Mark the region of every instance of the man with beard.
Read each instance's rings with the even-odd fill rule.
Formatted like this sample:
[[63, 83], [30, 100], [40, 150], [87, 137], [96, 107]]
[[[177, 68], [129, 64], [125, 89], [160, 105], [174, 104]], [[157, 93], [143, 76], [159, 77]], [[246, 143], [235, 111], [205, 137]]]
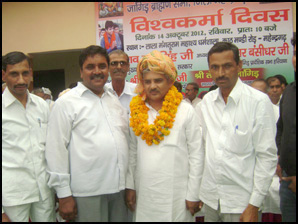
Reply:
[[196, 106], [202, 126], [203, 140], [206, 154], [205, 158], [204, 171], [199, 196], [205, 205], [205, 221], [217, 222], [221, 221], [228, 222], [237, 222], [242, 221], [255, 222], [261, 220], [259, 209], [270, 187], [277, 163], [277, 149], [274, 141], [276, 128], [272, 106], [268, 96], [253, 88], [245, 84], [239, 79], [238, 74], [242, 68], [242, 62], [239, 56], [239, 50], [234, 44], [223, 42], [219, 42], [214, 45], [208, 53], [208, 63], [210, 72], [213, 80], [219, 88], [206, 94], [200, 104]]
[[46, 167], [44, 155], [47, 124], [48, 122], [49, 108], [46, 102], [41, 98], [33, 94], [29, 94], [28, 87], [32, 77], [32, 70], [30, 67], [29, 59], [23, 52], [12, 52], [2, 57], [2, 80], [6, 82], [7, 86], [2, 96], [2, 221], [23, 222], [28, 222], [29, 218], [34, 222], [55, 222], [54, 195], [52, 191], [47, 185], [48, 175], [46, 172]]
[[112, 89], [114, 93], [119, 99], [119, 100], [123, 107], [125, 107], [128, 111], [130, 110], [129, 105], [131, 100], [135, 95], [134, 90], [136, 86], [136, 84], [128, 82], [127, 83], [125, 79], [129, 70], [130, 67], [129, 62], [129, 58], [127, 54], [121, 50], [114, 50], [116, 51], [112, 51], [109, 55], [110, 63], [109, 70], [112, 81], [111, 83], [106, 84], [107, 87]]
[[79, 56], [80, 71], [83, 82], [79, 82], [77, 86], [65, 93], [55, 102], [49, 120], [46, 150], [46, 156], [50, 178], [48, 184], [55, 189], [59, 200], [59, 212], [62, 218], [68, 221], [89, 222], [116, 222], [127, 221], [128, 211], [124, 202], [125, 177], [127, 169], [128, 157], [128, 119], [126, 109], [122, 107], [119, 101], [109, 89], [104, 86], [108, 77], [109, 65], [109, 59], [106, 49], [93, 45], [84, 49]]

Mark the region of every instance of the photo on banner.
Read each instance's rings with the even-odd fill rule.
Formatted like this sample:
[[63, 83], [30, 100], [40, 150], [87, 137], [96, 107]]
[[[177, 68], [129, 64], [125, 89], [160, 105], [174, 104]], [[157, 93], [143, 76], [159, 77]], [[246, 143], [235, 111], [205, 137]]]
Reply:
[[[243, 62], [243, 68], [239, 75], [240, 79], [249, 85], [256, 78], [267, 78], [281, 73], [290, 84], [294, 79], [294, 73], [291, 62], [293, 47], [290, 42], [293, 35], [292, 2], [283, 2], [262, 4], [258, 2], [123, 2], [123, 15], [111, 18], [99, 18], [99, 5], [103, 3], [95, 3], [96, 24], [104, 19], [120, 20], [125, 38], [123, 49], [130, 57], [130, 70], [127, 76], [128, 81], [138, 83], [136, 68], [139, 61], [143, 56], [154, 50], [158, 50], [167, 55], [172, 59], [178, 71], [177, 81], [181, 82], [184, 90], [188, 82], [197, 82], [200, 88], [200, 94], [207, 91], [214, 83], [208, 68], [207, 53], [214, 44], [221, 41], [234, 43], [239, 49], [240, 57]], [[97, 45], [99, 36], [97, 31]], [[105, 26], [101, 23], [101, 27]]]

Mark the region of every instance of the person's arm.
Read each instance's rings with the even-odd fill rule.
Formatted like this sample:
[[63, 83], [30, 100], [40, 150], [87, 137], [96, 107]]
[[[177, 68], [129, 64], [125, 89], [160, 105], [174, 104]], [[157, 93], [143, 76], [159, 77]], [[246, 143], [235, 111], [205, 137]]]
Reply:
[[258, 222], [258, 212], [259, 208], [250, 204], [249, 204], [241, 215], [240, 218], [240, 222]]
[[117, 49], [120, 49], [121, 51], [122, 47], [122, 43], [120, 37], [120, 35], [116, 33], [115, 32], [116, 37], [116, 41]]
[[2, 206], [2, 222], [11, 222], [11, 221], [4, 211]]
[[[254, 178], [253, 183], [254, 183], [252, 193], [249, 202], [250, 206], [246, 207], [251, 211], [256, 211], [250, 207], [253, 206], [259, 208], [268, 192], [268, 190], [272, 182], [272, 179], [274, 175], [276, 170], [277, 160], [277, 150], [275, 142], [276, 127], [275, 122], [273, 109], [269, 98], [265, 98], [259, 102], [256, 108], [256, 116], [252, 132], [252, 143], [255, 150], [255, 156], [256, 154], [255, 162], [253, 178]], [[249, 214], [255, 215], [255, 213], [249, 211], [248, 215]]]
[[189, 156], [188, 155], [189, 161], [189, 171], [188, 188], [186, 198], [186, 207], [191, 213], [193, 215], [200, 210], [202, 206], [202, 202], [200, 202], [199, 197], [199, 191], [204, 165], [204, 150], [202, 144], [202, 139], [200, 123], [197, 115], [194, 109], [190, 108], [188, 115], [188, 119], [186, 129], [186, 137]]
[[47, 163], [47, 171], [50, 175], [48, 183], [49, 187], [54, 188], [57, 193], [57, 197], [59, 198], [59, 212], [62, 218], [69, 221], [73, 220], [77, 213], [75, 202], [72, 196], [70, 185], [70, 173], [69, 152], [67, 147], [69, 143], [72, 129], [72, 121], [69, 114], [68, 115], [64, 103], [57, 101], [53, 107], [49, 119], [48, 125], [46, 146], [45, 155]]
[[136, 206], [136, 199], [135, 180], [136, 171], [137, 159], [137, 138], [134, 133], [132, 129], [133, 128], [129, 128], [130, 132], [129, 152], [129, 156], [128, 169], [126, 179], [126, 204], [131, 211], [134, 211]]
[[77, 216], [77, 208], [76, 203], [73, 197], [71, 196], [64, 198], [59, 198], [59, 213], [61, 217], [65, 220], [70, 221], [74, 221]]
[[[282, 113], [283, 112], [282, 108], [283, 96], [280, 101], [279, 113], [280, 115], [276, 125], [277, 129], [276, 135], [275, 139], [278, 152], [277, 151], [278, 157], [278, 161], [279, 159], [281, 147], [281, 139], [283, 130], [283, 126]], [[276, 173], [279, 177], [281, 182], [282, 176], [282, 170], [279, 164], [278, 162], [276, 170]]]
[[290, 176], [286, 177], [282, 177], [281, 179], [284, 181], [290, 182], [289, 186], [288, 187], [292, 192], [296, 194], [296, 176]]

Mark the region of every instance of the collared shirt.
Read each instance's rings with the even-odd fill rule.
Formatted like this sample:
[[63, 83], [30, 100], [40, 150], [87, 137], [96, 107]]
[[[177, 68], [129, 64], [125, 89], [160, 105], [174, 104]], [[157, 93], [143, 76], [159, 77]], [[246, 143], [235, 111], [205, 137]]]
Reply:
[[195, 108], [198, 103], [202, 101], [203, 100], [197, 97], [192, 101], [191, 101], [187, 98], [185, 98], [185, 102], [186, 101], [189, 103]]
[[214, 209], [218, 209], [218, 201], [222, 213], [242, 213], [249, 203], [259, 208], [271, 184], [277, 163], [277, 149], [274, 140], [276, 129], [274, 115], [271, 103], [267, 95], [245, 84], [239, 79], [230, 94], [226, 105], [219, 89], [210, 92], [205, 95], [202, 102], [196, 107], [202, 126], [202, 130], [205, 148], [205, 167], [199, 196], [203, 202]]
[[99, 97], [81, 83], [78, 83], [78, 86], [72, 89], [57, 99], [52, 109], [49, 120], [46, 150], [46, 158], [50, 175], [49, 186], [54, 187], [59, 198], [67, 197], [72, 195], [76, 197], [84, 197], [115, 193], [125, 189], [125, 176], [127, 168], [128, 158], [128, 119], [126, 109], [122, 107], [118, 99], [105, 86], [103, 95]]
[[44, 152], [45, 148], [46, 131], [49, 112], [48, 104], [41, 98], [33, 94], [28, 93], [26, 108], [12, 95], [7, 87], [2, 96], [2, 206], [15, 206], [40, 201], [45, 199], [52, 193], [47, 184], [49, 176], [46, 172], [46, 165]]
[[283, 96], [280, 102], [280, 117], [277, 123], [277, 128], [276, 143], [278, 147], [278, 154], [280, 155], [279, 162], [282, 169], [286, 172], [288, 176], [296, 176], [296, 150], [297, 146], [296, 145], [296, 81], [288, 85], [283, 94]]
[[112, 82], [106, 84], [105, 86], [106, 86], [112, 90], [115, 96], [117, 96], [122, 106], [127, 109], [128, 113], [130, 111], [130, 107], [129, 106], [131, 101], [133, 97], [137, 95], [138, 94], [134, 93], [135, 88], [137, 85], [137, 84], [125, 81], [125, 85], [122, 93], [119, 97], [118, 96], [115, 90], [113, 89]]

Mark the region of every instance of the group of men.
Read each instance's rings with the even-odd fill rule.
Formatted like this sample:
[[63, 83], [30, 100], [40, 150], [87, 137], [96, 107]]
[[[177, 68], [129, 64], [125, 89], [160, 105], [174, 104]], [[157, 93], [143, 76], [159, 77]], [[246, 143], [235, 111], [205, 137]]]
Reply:
[[[219, 88], [206, 94], [203, 99], [195, 108], [190, 104], [182, 100], [182, 96], [173, 85], [177, 77], [177, 71], [171, 59], [158, 51], [154, 51], [141, 58], [137, 68], [137, 74], [140, 81], [137, 85], [126, 82], [125, 78], [129, 68], [129, 57], [122, 51], [112, 51], [109, 55], [105, 49], [99, 46], [91, 45], [82, 51], [79, 58], [81, 82], [56, 100], [50, 113], [47, 102], [27, 91], [32, 74], [28, 57], [20, 52], [9, 53], [2, 58], [2, 78], [7, 85], [2, 97], [2, 221], [55, 221], [54, 194], [59, 198], [59, 213], [66, 221], [194, 221], [193, 216], [205, 206], [205, 221], [260, 221], [259, 209], [267, 193], [277, 166], [277, 149], [275, 141], [276, 135], [282, 178], [282, 188], [287, 198], [281, 201], [285, 208], [285, 217], [296, 219], [296, 177], [296, 148], [295, 144], [296, 110], [292, 107], [296, 98], [296, 82], [292, 83], [285, 91], [280, 103], [281, 109], [277, 133], [273, 110], [268, 96], [242, 83], [237, 74], [242, 68], [238, 47], [230, 43], [221, 42], [214, 45], [208, 53], [208, 64], [213, 80]], [[106, 84], [110, 72], [112, 83]]]

